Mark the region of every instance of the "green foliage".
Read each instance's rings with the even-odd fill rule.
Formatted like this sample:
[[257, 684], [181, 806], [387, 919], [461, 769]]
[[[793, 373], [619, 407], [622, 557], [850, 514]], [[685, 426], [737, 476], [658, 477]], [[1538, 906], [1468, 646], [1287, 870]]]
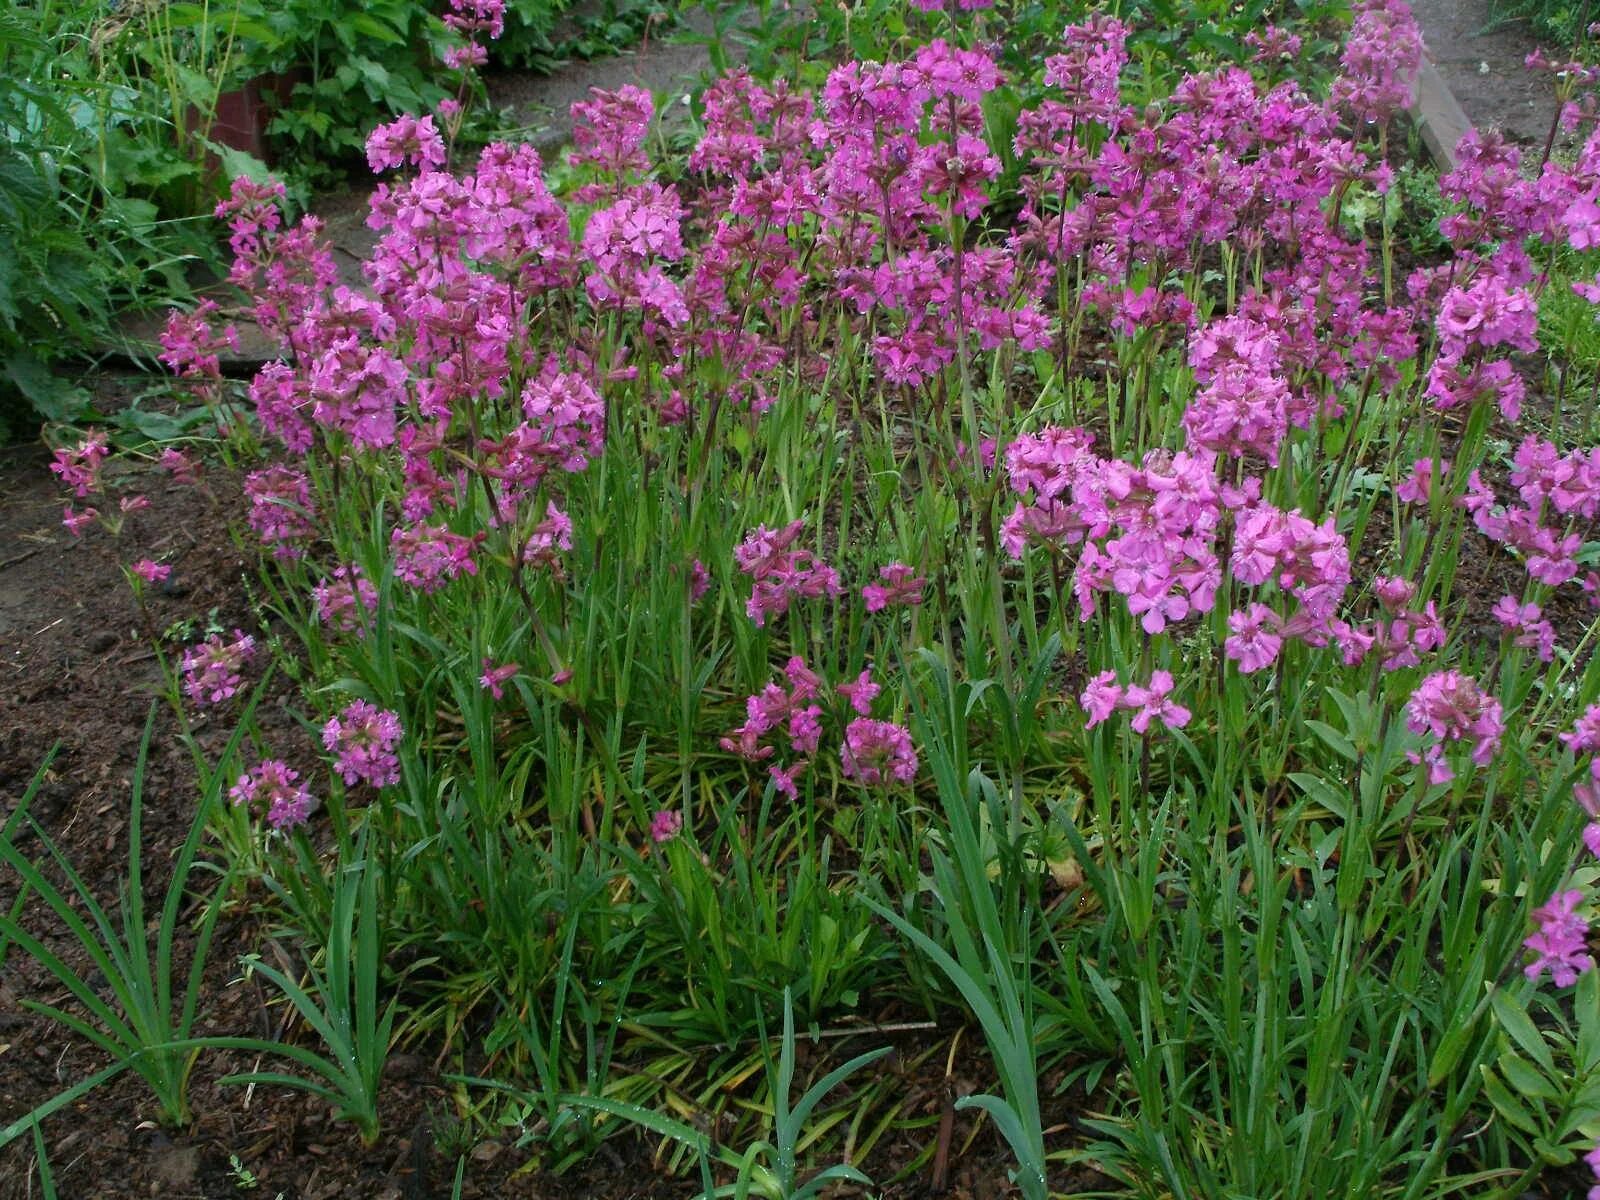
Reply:
[[661, 0], [604, 0], [599, 5], [584, 4], [575, 11], [568, 0], [508, 0], [505, 13], [505, 30], [501, 38], [490, 44], [491, 62], [504, 67], [550, 71], [566, 59], [591, 59], [629, 46], [665, 18], [668, 6]]
[[219, 1037], [195, 1040], [194, 1047], [241, 1049], [284, 1056], [309, 1072], [309, 1077], [276, 1071], [253, 1071], [224, 1077], [223, 1084], [276, 1084], [309, 1093], [331, 1104], [336, 1117], [354, 1122], [365, 1145], [374, 1145], [380, 1132], [377, 1096], [383, 1069], [391, 1045], [397, 999], [380, 1004], [379, 985], [382, 955], [377, 871], [370, 870], [358, 844], [354, 861], [339, 864], [332, 884], [330, 921], [314, 942], [325, 948], [321, 965], [305, 963], [306, 987], [289, 972], [252, 955], [245, 960], [245, 969], [266, 979], [325, 1045], [326, 1055], [296, 1044], [252, 1038]]
[[189, 295], [184, 269], [195, 260], [215, 260], [210, 224], [187, 220], [206, 207], [212, 184], [205, 172], [207, 117], [219, 83], [203, 86], [200, 66], [216, 67], [209, 35], [204, 50], [167, 43], [163, 57], [149, 40], [140, 54], [126, 48], [123, 35], [106, 36], [101, 6], [81, 0], [47, 1], [0, 10], [0, 440], [33, 432], [38, 416], [55, 421], [77, 415], [87, 396], [52, 374], [52, 366], [110, 340], [112, 316], [122, 307]]
[[[100, 903], [91, 887], [27, 811], [48, 766], [42, 767], [0, 834], [0, 861], [15, 874], [25, 893], [59, 921], [105, 983], [105, 996], [14, 914], [0, 916], [0, 937], [37, 961], [83, 1010], [84, 1015], [54, 1004], [25, 999], [24, 1004], [110, 1053], [113, 1065], [0, 1130], [0, 1146], [36, 1128], [36, 1122], [123, 1069], [131, 1069], [144, 1080], [157, 1100], [164, 1123], [182, 1126], [192, 1121], [188, 1083], [197, 1052], [185, 1043], [194, 1025], [201, 981], [220, 903], [208, 904], [202, 917], [181, 992], [174, 995], [180, 915], [205, 831], [222, 802], [223, 770], [215, 771], [200, 800], [187, 837], [177, 854], [158, 918], [147, 922], [143, 890], [142, 843], [144, 778], [156, 709], [151, 705], [134, 770], [129, 815], [129, 871], [115, 914]], [[25, 829], [44, 846], [50, 865], [66, 879], [67, 889], [59, 887], [45, 867], [28, 859], [16, 843]], [[224, 751], [224, 763], [232, 755], [244, 733], [241, 725]]]
[[[741, 1153], [680, 1121], [643, 1107], [597, 1096], [573, 1095], [562, 1098], [563, 1103], [621, 1118], [691, 1149], [702, 1163], [708, 1185], [697, 1200], [730, 1197], [739, 1200], [754, 1196], [769, 1200], [814, 1200], [835, 1182], [870, 1186], [871, 1181], [847, 1162], [808, 1173], [802, 1183], [799, 1152], [809, 1119], [828, 1094], [852, 1076], [890, 1053], [887, 1047], [856, 1056], [817, 1080], [795, 1103], [790, 1101], [796, 1073], [796, 1038], [791, 998], [786, 990], [783, 1004], [784, 1022], [777, 1066], [765, 1057], [773, 1109], [773, 1141], [756, 1140]], [[716, 1188], [710, 1183], [709, 1162], [716, 1161], [738, 1173], [735, 1183]]]
[[1561, 52], [1573, 51], [1582, 55], [1593, 51], [1594, 41], [1587, 31], [1590, 25], [1600, 17], [1591, 0], [1491, 0], [1489, 7], [1491, 26], [1515, 22], [1526, 22], [1537, 37], [1554, 45]]
[[440, 52], [454, 40], [431, 7], [408, 0], [333, 0], [289, 0], [285, 4], [242, 0], [244, 31], [240, 69], [242, 79], [277, 74], [289, 83], [288, 95], [272, 115], [267, 128], [279, 160], [286, 167], [314, 181], [358, 164], [370, 128], [402, 112], [425, 113], [454, 89], [440, 65]]
[[[941, 11], [923, 14], [901, 0], [854, 0], [850, 3], [800, 6], [781, 0], [679, 0], [684, 12], [699, 11], [712, 26], [706, 33], [680, 32], [677, 40], [707, 44], [715, 71], [730, 66], [734, 49], [757, 77], [819, 87], [834, 64], [849, 59], [886, 61], [902, 56], [936, 32], [947, 34], [948, 17]], [[1245, 35], [1273, 22], [1304, 38], [1302, 57], [1291, 66], [1294, 76], [1312, 87], [1328, 76], [1336, 51], [1336, 38], [1348, 21], [1349, 5], [1342, 0], [1129, 0], [1106, 8], [1134, 28], [1128, 44], [1132, 59], [1130, 99], [1148, 101], [1164, 98], [1183, 74], [1248, 59]], [[1000, 0], [991, 8], [962, 14], [962, 39], [992, 45], [1002, 66], [1016, 82], [1005, 87], [1029, 103], [1035, 100], [1044, 57], [1059, 52], [1062, 28], [1087, 16], [1089, 9], [1070, 0]]]

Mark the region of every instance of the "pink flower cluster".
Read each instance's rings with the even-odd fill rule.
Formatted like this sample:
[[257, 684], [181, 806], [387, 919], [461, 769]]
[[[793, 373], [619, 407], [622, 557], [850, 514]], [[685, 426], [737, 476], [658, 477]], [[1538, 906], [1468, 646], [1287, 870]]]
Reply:
[[916, 606], [921, 605], [926, 579], [916, 574], [914, 569], [906, 564], [895, 562], [882, 567], [878, 570], [878, 581], [864, 586], [861, 591], [867, 613], [871, 614], [896, 606]]
[[1584, 898], [1580, 890], [1567, 890], [1557, 894], [1532, 914], [1540, 927], [1524, 941], [1524, 946], [1536, 956], [1525, 968], [1526, 977], [1537, 981], [1547, 971], [1556, 987], [1572, 986], [1580, 975], [1594, 967], [1593, 959], [1586, 949], [1590, 923], [1577, 911]]
[[1600, 703], [1588, 707], [1577, 719], [1573, 729], [1560, 735], [1562, 743], [1576, 755], [1589, 755], [1588, 777], [1579, 781], [1574, 788], [1574, 795], [1590, 819], [1582, 834], [1586, 846], [1595, 857], [1600, 858]]
[[337, 567], [332, 575], [315, 586], [312, 594], [319, 620], [326, 626], [338, 632], [353, 633], [363, 638], [370, 628], [378, 603], [377, 589], [364, 575], [358, 564]]
[[248, 523], [277, 559], [295, 559], [302, 557], [305, 543], [316, 535], [315, 508], [308, 477], [302, 471], [282, 465], [273, 465], [246, 475], [244, 494], [250, 505]]
[[49, 468], [63, 484], [73, 489], [76, 497], [83, 499], [99, 489], [101, 467], [109, 452], [108, 438], [103, 432], [90, 430], [76, 446], [55, 448]]
[[394, 528], [390, 540], [390, 548], [394, 558], [396, 578], [426, 594], [436, 592], [461, 575], [475, 575], [478, 567], [471, 554], [479, 539], [455, 533], [440, 525], [421, 524], [416, 526]]
[[282, 761], [270, 759], [259, 762], [253, 771], [241, 774], [228, 794], [236, 807], [242, 805], [261, 812], [267, 824], [275, 831], [284, 832], [306, 823], [316, 803], [307, 788], [299, 782], [299, 774]]
[[769, 530], [764, 525], [751, 532], [733, 552], [740, 571], [752, 578], [753, 590], [745, 610], [757, 627], [765, 626], [768, 617], [785, 615], [793, 600], [840, 596], [842, 590], [838, 572], [821, 562], [811, 551], [792, 549], [804, 528], [804, 520], [798, 519], [781, 529]]
[[336, 717], [330, 719], [322, 729], [323, 748], [337, 756], [335, 768], [349, 786], [364, 782], [378, 789], [400, 781], [400, 766], [396, 750], [403, 733], [398, 714], [359, 700], [351, 703]]
[[1502, 504], [1495, 491], [1474, 471], [1459, 502], [1471, 514], [1475, 527], [1488, 538], [1505, 545], [1520, 555], [1530, 576], [1538, 583], [1555, 588], [1577, 577], [1580, 569], [1577, 557], [1585, 539], [1579, 529], [1600, 514], [1600, 447], [1561, 454], [1555, 445], [1530, 435], [1516, 448], [1509, 480], [1517, 492], [1518, 502]]
[[220, 634], [213, 634], [200, 644], [186, 651], [181, 661], [184, 690], [193, 702], [203, 706], [220, 704], [232, 698], [243, 685], [243, 667], [255, 654], [256, 644], [254, 638], [236, 629], [231, 640], [224, 640]]
[[1431, 673], [1420, 682], [1406, 705], [1406, 726], [1413, 734], [1430, 736], [1434, 739], [1420, 754], [1412, 753], [1412, 761], [1427, 764], [1429, 784], [1439, 785], [1454, 779], [1454, 771], [1444, 757], [1447, 742], [1467, 741], [1472, 743], [1471, 760], [1478, 766], [1487, 766], [1498, 751], [1505, 726], [1500, 701], [1483, 692], [1475, 679], [1454, 669]]
[[[788, 687], [773, 682], [746, 700], [746, 721], [721, 740], [722, 748], [751, 762], [764, 762], [776, 756], [779, 738], [787, 742], [790, 759], [787, 765], [774, 763], [767, 768], [776, 791], [793, 799], [798, 797], [798, 780], [818, 750], [823, 734], [824, 707], [819, 702], [825, 690], [824, 681], [797, 656], [790, 658], [783, 672]], [[834, 689], [858, 716], [847, 724], [840, 750], [844, 777], [868, 786], [881, 786], [892, 780], [909, 784], [915, 776], [917, 761], [908, 731], [890, 722], [870, 719], [872, 702], [882, 690], [865, 670], [853, 681], [840, 684]]]
[[1154, 670], [1147, 684], [1119, 685], [1116, 671], [1102, 672], [1091, 680], [1079, 698], [1086, 715], [1085, 728], [1091, 728], [1109, 718], [1112, 713], [1120, 709], [1134, 712], [1129, 725], [1137, 733], [1145, 735], [1154, 721], [1170, 729], [1183, 728], [1191, 719], [1191, 711], [1171, 698], [1175, 683], [1172, 674], [1165, 670]]

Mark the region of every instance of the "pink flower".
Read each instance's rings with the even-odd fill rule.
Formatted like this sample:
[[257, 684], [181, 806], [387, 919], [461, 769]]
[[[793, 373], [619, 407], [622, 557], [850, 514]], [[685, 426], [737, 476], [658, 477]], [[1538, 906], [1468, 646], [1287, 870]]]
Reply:
[[769, 617], [786, 613], [792, 600], [839, 596], [841, 588], [837, 571], [816, 559], [810, 551], [789, 549], [803, 528], [803, 521], [797, 520], [781, 530], [770, 530], [761, 525], [735, 549], [735, 558], [741, 570], [753, 579], [752, 595], [746, 606], [747, 613], [757, 627], [763, 627]]
[[81, 537], [83, 529], [99, 517], [98, 509], [91, 507], [87, 507], [81, 512], [75, 512], [70, 504], [64, 508], [62, 523], [74, 537]]
[[232, 698], [243, 684], [242, 667], [253, 657], [255, 649], [254, 639], [236, 629], [232, 641], [224, 641], [221, 635], [214, 634], [184, 654], [181, 664], [186, 694], [198, 705], [214, 705]]
[[274, 465], [246, 475], [243, 491], [251, 505], [247, 521], [265, 547], [272, 549], [273, 557], [282, 560], [298, 559], [304, 552], [302, 544], [316, 535], [316, 509], [312, 499], [309, 479], [304, 472], [282, 465]]
[[49, 468], [66, 485], [74, 488], [76, 497], [82, 499], [98, 488], [101, 465], [109, 452], [108, 440], [104, 433], [92, 430], [77, 446], [69, 448], [56, 448]]
[[1127, 689], [1121, 706], [1138, 710], [1129, 723], [1135, 732], [1145, 735], [1152, 721], [1158, 721], [1170, 728], [1180, 728], [1186, 725], [1191, 717], [1190, 711], [1169, 698], [1175, 682], [1170, 673], [1163, 670], [1153, 671], [1149, 685], [1143, 686], [1131, 685]]
[[870, 671], [864, 669], [854, 682], [837, 685], [836, 691], [847, 698], [852, 708], [862, 716], [870, 716], [872, 700], [880, 693], [880, 687], [872, 681]]
[[325, 749], [337, 755], [336, 769], [348, 787], [363, 781], [379, 788], [397, 783], [400, 779], [400, 765], [395, 750], [403, 734], [398, 715], [388, 710], [380, 710], [368, 702], [357, 700], [347, 706], [338, 717], [330, 719], [324, 727], [322, 738]]
[[478, 569], [471, 555], [479, 539], [453, 533], [441, 525], [424, 524], [408, 528], [396, 528], [391, 532], [390, 545], [395, 561], [395, 577], [427, 594], [434, 593], [462, 574], [475, 575]]
[[421, 169], [435, 169], [444, 167], [447, 157], [445, 144], [434, 125], [432, 115], [426, 115], [419, 119], [408, 114], [373, 129], [366, 142], [366, 154], [370, 169], [377, 175], [388, 169], [409, 165]]
[[655, 812], [651, 821], [651, 835], [653, 842], [659, 845], [672, 839], [680, 833], [682, 825], [682, 816], [679, 811], [662, 809]]
[[1223, 645], [1227, 657], [1239, 663], [1240, 672], [1246, 674], [1261, 670], [1275, 662], [1282, 646], [1282, 621], [1277, 612], [1265, 604], [1253, 603], [1246, 609], [1229, 614], [1228, 624], [1231, 635]]
[[198, 483], [198, 465], [181, 450], [170, 447], [162, 451], [157, 464], [164, 470], [171, 474], [176, 482], [186, 484]]
[[150, 505], [149, 497], [140, 494], [121, 497], [119, 501], [119, 509], [123, 516], [148, 509]]
[[1414, 462], [1411, 473], [1395, 489], [1396, 497], [1404, 503], [1423, 504], [1428, 503], [1435, 480], [1442, 480], [1450, 468], [1450, 460], [1419, 459]]
[[691, 564], [689, 574], [689, 596], [691, 605], [695, 604], [704, 596], [711, 586], [711, 578], [708, 570], [697, 557]]
[[494, 699], [503, 699], [503, 686], [520, 672], [520, 666], [515, 663], [508, 663], [496, 666], [492, 664], [492, 660], [486, 657], [482, 661], [482, 673], [479, 681], [482, 688], [491, 692]]
[[926, 582], [924, 578], [916, 575], [914, 569], [904, 564], [896, 562], [880, 568], [878, 574], [881, 582], [867, 585], [861, 589], [868, 613], [875, 613], [893, 605], [920, 605], [923, 599], [922, 590]]
[[1525, 940], [1524, 946], [1535, 953], [1535, 959], [1524, 968], [1527, 977], [1536, 981], [1548, 970], [1556, 987], [1570, 987], [1581, 974], [1593, 968], [1593, 960], [1587, 952], [1588, 922], [1576, 912], [1583, 899], [1582, 891], [1570, 890], [1558, 893], [1532, 913], [1540, 928]]
[[269, 826], [276, 831], [283, 832], [305, 823], [316, 803], [306, 788], [298, 783], [299, 774], [280, 760], [264, 760], [258, 763], [254, 771], [241, 774], [229, 794], [234, 806], [244, 805], [252, 809], [262, 809]]
[[798, 779], [809, 764], [809, 760], [801, 759], [785, 767], [774, 765], [769, 766], [768, 773], [776, 792], [792, 800], [798, 799]]
[[1095, 676], [1080, 695], [1080, 702], [1086, 713], [1085, 729], [1091, 728], [1109, 718], [1123, 700], [1123, 690], [1118, 684], [1116, 671], [1105, 671]]
[[1406, 726], [1413, 734], [1430, 735], [1436, 740], [1419, 755], [1411, 753], [1411, 761], [1425, 763], [1429, 770], [1429, 782], [1435, 785], [1450, 782], [1455, 773], [1443, 757], [1446, 742], [1468, 740], [1473, 743], [1472, 761], [1480, 766], [1487, 765], [1498, 750], [1504, 726], [1500, 701], [1482, 692], [1474, 679], [1454, 669], [1430, 674], [1421, 681], [1407, 704]]
[[909, 784], [915, 777], [918, 763], [909, 732], [902, 727], [891, 722], [857, 718], [847, 726], [841, 756], [844, 777], [870, 787], [887, 785], [890, 779]]
[[158, 563], [149, 559], [141, 559], [134, 563], [130, 569], [148, 584], [157, 584], [165, 581], [170, 577], [172, 570], [171, 565]]
[[319, 621], [338, 632], [352, 632], [363, 638], [371, 626], [378, 602], [378, 590], [363, 574], [359, 565], [337, 567], [332, 577], [321, 582], [312, 589]]

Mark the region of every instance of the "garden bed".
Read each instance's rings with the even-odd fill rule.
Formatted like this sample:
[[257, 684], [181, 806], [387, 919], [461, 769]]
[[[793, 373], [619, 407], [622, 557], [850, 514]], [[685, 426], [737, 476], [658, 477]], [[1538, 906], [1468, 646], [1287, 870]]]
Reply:
[[[0, 783], [26, 794], [1, 841], [0, 1099], [39, 1120], [0, 1128], [5, 1180], [131, 1195], [923, 1196], [1574, 1195], [1600, 1154], [1600, 980], [1587, 942], [1600, 844], [1600, 454], [1594, 440], [1600, 135], [1582, 107], [1550, 161], [1474, 137], [1442, 181], [1420, 166], [1407, 122], [1422, 45], [1399, 0], [1365, 0], [1347, 35], [1333, 11], [1282, 28], [1086, 19], [1042, 66], [999, 67], [1043, 27], [996, 46], [994, 13], [896, 11], [758, 42], [752, 65], [793, 59], [805, 87], [729, 74], [673, 134], [640, 88], [596, 92], [573, 107], [573, 153], [561, 161], [504, 145], [464, 155], [451, 105], [373, 131], [371, 229], [332, 248], [315, 222], [285, 224], [282, 188], [241, 178], [224, 205], [245, 312], [279, 352], [243, 388], [222, 371], [228, 311], [173, 312], [160, 337], [176, 389], [156, 403], [105, 384], [101, 431], [54, 432], [54, 458], [14, 456], [0, 532], [0, 644], [20, 698], [0, 705]], [[501, 15], [494, 0], [454, 0], [464, 96]], [[117, 878], [144, 865], [138, 906], [95, 932], [72, 913], [119, 905]], [[133, 943], [132, 966], [112, 968], [95, 941]], [[1199, 51], [1213, 70], [1180, 77], [1172, 63]]]

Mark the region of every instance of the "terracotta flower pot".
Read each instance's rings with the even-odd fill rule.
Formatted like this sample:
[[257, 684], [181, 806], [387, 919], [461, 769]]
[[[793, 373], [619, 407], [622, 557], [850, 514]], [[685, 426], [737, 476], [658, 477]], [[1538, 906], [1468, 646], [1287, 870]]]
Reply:
[[[208, 134], [212, 141], [250, 154], [271, 166], [273, 162], [268, 147], [266, 128], [272, 114], [287, 103], [294, 87], [308, 77], [303, 67], [288, 72], [263, 74], [239, 88], [221, 93], [218, 97]], [[190, 133], [197, 132], [201, 124], [199, 111], [191, 108], [186, 124]]]

